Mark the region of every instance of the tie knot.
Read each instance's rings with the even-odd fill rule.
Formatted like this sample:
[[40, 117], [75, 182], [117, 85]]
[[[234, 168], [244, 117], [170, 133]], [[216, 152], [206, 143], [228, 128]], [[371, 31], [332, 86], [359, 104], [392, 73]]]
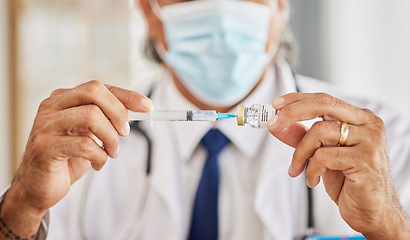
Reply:
[[203, 143], [209, 154], [210, 155], [214, 155], [214, 156], [218, 155], [223, 148], [229, 143], [229, 140], [220, 130], [213, 128], [206, 133], [201, 142]]

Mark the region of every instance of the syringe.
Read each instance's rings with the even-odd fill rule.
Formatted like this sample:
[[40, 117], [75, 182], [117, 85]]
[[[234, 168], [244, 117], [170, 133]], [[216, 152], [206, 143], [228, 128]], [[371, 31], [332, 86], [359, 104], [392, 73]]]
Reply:
[[130, 112], [130, 121], [140, 121], [144, 120], [159, 121], [215, 121], [219, 119], [224, 119], [233, 118], [237, 116], [235, 114], [225, 113], [218, 113], [213, 110], [158, 110], [145, 113]]

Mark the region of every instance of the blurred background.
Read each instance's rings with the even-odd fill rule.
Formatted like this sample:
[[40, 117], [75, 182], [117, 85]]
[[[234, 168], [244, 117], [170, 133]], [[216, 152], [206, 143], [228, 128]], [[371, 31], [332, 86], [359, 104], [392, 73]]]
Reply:
[[[39, 103], [56, 88], [70, 88], [92, 79], [127, 88], [144, 82], [148, 77], [156, 74], [159, 67], [144, 59], [142, 51], [145, 35], [145, 24], [139, 11], [134, 9], [130, 0], [0, 0], [0, 151], [2, 155], [0, 162], [0, 191], [8, 185], [22, 155]], [[315, 0], [291, 0], [291, 26], [297, 39], [299, 52], [296, 68], [298, 73], [331, 82], [358, 94], [367, 95], [377, 98], [410, 118], [410, 1], [392, 0], [349, 0], [337, 1]]]

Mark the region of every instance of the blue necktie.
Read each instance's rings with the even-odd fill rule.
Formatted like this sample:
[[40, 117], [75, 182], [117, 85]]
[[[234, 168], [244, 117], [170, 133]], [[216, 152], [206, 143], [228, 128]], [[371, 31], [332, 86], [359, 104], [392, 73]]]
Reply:
[[218, 156], [223, 148], [229, 143], [229, 139], [221, 132], [217, 129], [210, 129], [201, 141], [209, 153], [204, 165], [201, 178], [198, 187], [194, 204], [190, 233], [189, 234], [189, 240], [214, 240], [218, 239], [218, 200], [219, 178]]

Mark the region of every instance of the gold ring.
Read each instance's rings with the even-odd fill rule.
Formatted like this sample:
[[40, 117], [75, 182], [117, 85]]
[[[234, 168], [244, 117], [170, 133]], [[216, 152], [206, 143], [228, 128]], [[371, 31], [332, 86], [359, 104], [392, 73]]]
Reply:
[[341, 126], [340, 138], [339, 139], [338, 146], [345, 146], [349, 131], [349, 127], [347, 123], [345, 122], [343, 122]]

